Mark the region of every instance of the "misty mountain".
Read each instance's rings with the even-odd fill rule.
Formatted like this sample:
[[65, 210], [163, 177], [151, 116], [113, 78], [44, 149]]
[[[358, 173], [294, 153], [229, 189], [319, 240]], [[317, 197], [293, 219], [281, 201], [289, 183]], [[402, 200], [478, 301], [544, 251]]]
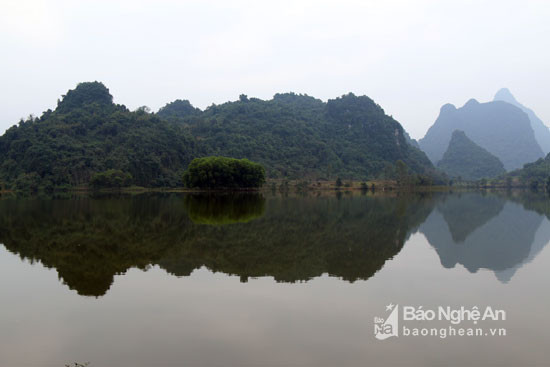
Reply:
[[463, 131], [455, 130], [452, 135], [448, 148], [441, 159], [436, 166], [452, 177], [460, 177], [467, 180], [477, 180], [483, 178], [491, 178], [505, 173], [506, 171], [501, 161], [495, 156], [469, 139]]
[[406, 164], [412, 174], [435, 175], [435, 169], [424, 153], [407, 143], [405, 132], [399, 123], [385, 114], [383, 109], [368, 97], [350, 94], [324, 102], [312, 97], [290, 93], [275, 95], [272, 100], [265, 101], [241, 95], [238, 101], [212, 106], [203, 111], [192, 106], [188, 101], [180, 100], [168, 104], [156, 114], [149, 113], [146, 107], [130, 112], [125, 106], [114, 104], [110, 92], [101, 82], [80, 84], [64, 96], [55, 110], [47, 110], [40, 118], [30, 118], [7, 130], [0, 140], [0, 179], [7, 187], [35, 191], [41, 187], [47, 189], [66, 186], [87, 185], [94, 174], [115, 168], [131, 175], [133, 184], [146, 187], [181, 186], [182, 174], [191, 160], [197, 157], [212, 155], [222, 155], [237, 158], [248, 158], [264, 165], [268, 177], [322, 179], [333, 179], [338, 176], [348, 179], [365, 179], [378, 177], [388, 165], [393, 166], [399, 159]]
[[500, 159], [506, 170], [510, 170], [522, 167], [525, 163], [532, 162], [543, 156], [543, 152], [536, 140], [529, 118], [521, 109], [506, 102], [499, 101], [480, 103], [472, 99], [459, 109], [451, 104], [447, 104], [442, 107], [438, 118], [419, 142], [422, 149], [435, 164], [441, 159], [449, 144], [453, 131], [462, 130], [472, 141]]
[[501, 88], [496, 94], [494, 98], [495, 101], [503, 101], [511, 104], [519, 108], [527, 114], [531, 123], [531, 126], [534, 132], [537, 141], [546, 156], [550, 151], [550, 129], [536, 115], [533, 110], [530, 109], [519, 103], [507, 88]]

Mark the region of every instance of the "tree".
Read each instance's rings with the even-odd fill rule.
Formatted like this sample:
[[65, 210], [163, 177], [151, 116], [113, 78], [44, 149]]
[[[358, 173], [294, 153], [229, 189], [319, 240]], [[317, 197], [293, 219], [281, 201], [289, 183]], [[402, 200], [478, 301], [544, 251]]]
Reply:
[[95, 189], [106, 188], [116, 188], [127, 187], [131, 185], [132, 180], [132, 176], [128, 173], [118, 170], [111, 169], [103, 172], [97, 173], [93, 175], [90, 181], [90, 185]]
[[139, 107], [136, 110], [137, 113], [146, 114], [152, 113], [150, 107], [144, 105]]
[[336, 185], [339, 189], [342, 185], [343, 184], [341, 179], [342, 178], [338, 177], [337, 176]]
[[265, 169], [260, 164], [252, 162], [247, 159], [239, 159], [224, 157], [212, 156], [214, 157], [195, 158], [190, 164], [183, 177], [184, 185], [190, 188], [196, 187], [197, 188], [217, 189], [224, 188], [257, 188], [261, 186], [265, 183]]

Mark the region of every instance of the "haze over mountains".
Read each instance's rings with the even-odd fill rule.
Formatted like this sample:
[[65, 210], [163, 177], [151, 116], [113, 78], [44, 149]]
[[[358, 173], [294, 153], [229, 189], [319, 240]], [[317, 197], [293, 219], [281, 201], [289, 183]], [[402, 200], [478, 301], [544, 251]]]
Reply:
[[539, 140], [546, 149], [550, 149], [550, 133], [547, 128], [534, 113], [517, 103], [509, 91], [504, 89], [497, 93], [494, 102], [480, 103], [474, 99], [469, 100], [463, 107], [457, 109], [453, 104], [447, 104], [442, 107], [438, 118], [419, 142], [420, 147], [428, 156], [435, 165], [439, 162], [448, 148], [453, 132], [459, 130], [463, 131], [470, 140], [498, 158], [503, 163], [506, 170], [511, 170], [520, 168], [525, 164], [536, 160], [544, 156], [546, 151], [541, 148]]
[[517, 107], [501, 101], [484, 103], [480, 103], [472, 99], [462, 107], [457, 109], [454, 105], [448, 104], [442, 107], [439, 117], [434, 124], [428, 131], [425, 137], [419, 141], [421, 148], [433, 162], [439, 162], [447, 148], [454, 130], [459, 129], [465, 132], [472, 141], [484, 148], [501, 160], [507, 170], [519, 168], [524, 164], [536, 160], [544, 155], [536, 140], [527, 115]]

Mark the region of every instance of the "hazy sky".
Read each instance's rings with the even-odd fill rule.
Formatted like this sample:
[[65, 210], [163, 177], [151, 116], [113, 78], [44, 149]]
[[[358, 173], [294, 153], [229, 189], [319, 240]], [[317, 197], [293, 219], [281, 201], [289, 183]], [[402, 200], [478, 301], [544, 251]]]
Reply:
[[499, 88], [507, 86], [520, 102], [533, 109], [546, 124], [550, 123], [550, 1], [382, 1], [227, 1], [141, 1], [89, 0], [51, 1], [0, 0], [0, 83], [1, 87], [0, 132], [32, 113], [36, 115], [49, 108], [55, 108], [57, 99], [80, 81], [104, 81], [116, 101], [134, 109], [145, 104], [154, 110], [175, 99], [187, 99], [200, 108], [238, 98], [239, 93], [268, 100], [277, 92], [305, 93], [325, 100], [350, 92], [368, 95], [398, 120], [413, 137], [421, 138], [437, 116], [441, 105], [449, 102], [461, 107], [469, 98], [490, 101]]

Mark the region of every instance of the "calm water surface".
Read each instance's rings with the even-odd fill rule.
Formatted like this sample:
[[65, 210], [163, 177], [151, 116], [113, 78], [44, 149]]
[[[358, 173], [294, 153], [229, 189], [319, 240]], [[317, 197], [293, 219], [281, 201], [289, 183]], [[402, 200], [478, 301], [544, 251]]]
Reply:
[[[0, 315], [0, 366], [62, 366], [71, 362], [91, 362], [90, 366], [549, 366], [548, 346], [550, 341], [550, 249], [550, 202], [547, 197], [530, 193], [474, 193], [378, 196], [369, 195], [216, 195], [143, 195], [132, 197], [0, 200], [0, 288], [2, 311]], [[374, 337], [374, 317], [387, 317], [386, 304], [437, 309], [438, 306], [496, 308], [506, 311], [505, 321], [463, 322], [459, 327], [506, 328], [506, 336], [402, 336], [379, 340]], [[400, 322], [403, 327], [445, 327], [449, 322]]]

